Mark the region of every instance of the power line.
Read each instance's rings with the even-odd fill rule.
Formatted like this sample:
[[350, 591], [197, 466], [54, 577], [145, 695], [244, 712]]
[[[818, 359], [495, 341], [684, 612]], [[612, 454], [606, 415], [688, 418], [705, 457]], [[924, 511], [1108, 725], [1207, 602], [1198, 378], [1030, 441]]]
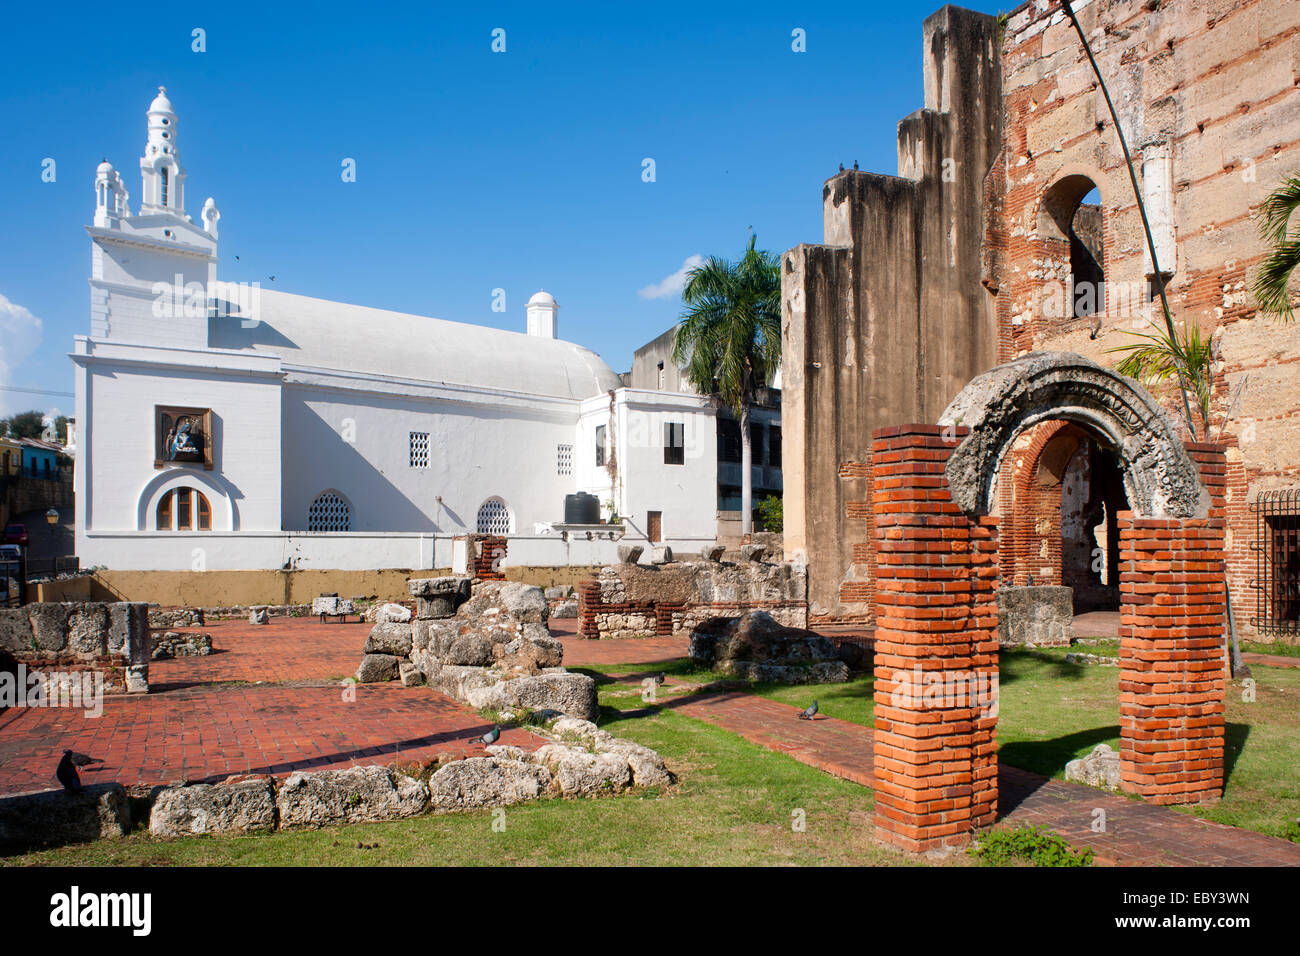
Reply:
[[62, 397], [75, 397], [74, 393], [13, 386], [0, 386], [0, 391], [19, 392], [44, 395]]

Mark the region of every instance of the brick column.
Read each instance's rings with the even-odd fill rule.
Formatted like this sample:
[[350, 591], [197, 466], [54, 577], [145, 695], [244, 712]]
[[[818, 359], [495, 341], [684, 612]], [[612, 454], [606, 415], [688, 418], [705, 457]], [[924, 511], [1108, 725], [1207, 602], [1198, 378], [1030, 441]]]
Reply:
[[1126, 511], [1118, 514], [1121, 555], [1120, 698], [1121, 740], [1121, 786], [1157, 804], [1192, 803], [1218, 799], [1222, 792], [1225, 698], [1223, 574], [1224, 519], [1187, 520], [1174, 518], [1140, 519]]
[[966, 844], [974, 830], [993, 824], [998, 799], [995, 742], [998, 660], [996, 585], [998, 579], [996, 519], [969, 520], [951, 500], [943, 467], [967, 429], [949, 430], [946, 440], [938, 426], [910, 425], [873, 432], [873, 500], [876, 585], [875, 678], [875, 830], [877, 838], [915, 852]]
[[599, 580], [590, 580], [579, 583], [576, 588], [578, 599], [578, 626], [576, 636], [581, 639], [596, 639], [600, 637], [596, 619], [597, 611], [601, 603], [601, 590]]

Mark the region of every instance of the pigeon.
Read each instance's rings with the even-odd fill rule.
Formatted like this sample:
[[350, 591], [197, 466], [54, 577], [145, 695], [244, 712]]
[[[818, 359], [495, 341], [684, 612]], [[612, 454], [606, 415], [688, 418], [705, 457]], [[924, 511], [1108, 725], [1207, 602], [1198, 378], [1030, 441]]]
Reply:
[[654, 679], [654, 684], [662, 686], [666, 681], [666, 672], [660, 672]]
[[842, 172], [845, 170], [843, 163], [839, 163], [839, 171]]
[[70, 759], [72, 764], [77, 767], [86, 767], [92, 764], [99, 763], [103, 763], [102, 759], [92, 757], [82, 753], [70, 751]]
[[1090, 320], [1090, 339], [1095, 340], [1102, 327], [1102, 322], [1099, 315], [1094, 314]]
[[859, 165], [857, 160], [855, 160], [853, 164], [854, 171], [855, 170], [859, 170]]
[[809, 720], [813, 720], [815, 715], [818, 713], [818, 703], [815, 699], [812, 704], [799, 715], [799, 719]]
[[66, 749], [56, 769], [55, 776], [62, 785], [66, 792], [75, 793], [81, 789], [81, 782], [73, 758], [73, 752]]
[[489, 731], [477, 739], [485, 746], [493, 744], [500, 738], [501, 731], [501, 727], [498, 725], [494, 727]]

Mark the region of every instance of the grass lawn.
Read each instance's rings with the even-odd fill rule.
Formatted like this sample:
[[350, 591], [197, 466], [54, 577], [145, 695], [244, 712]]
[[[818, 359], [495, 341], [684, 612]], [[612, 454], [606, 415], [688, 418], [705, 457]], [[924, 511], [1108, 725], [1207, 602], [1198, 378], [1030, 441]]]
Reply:
[[[1066, 652], [1081, 652], [1104, 656], [1117, 655], [1117, 644], [1001, 651], [998, 739], [1000, 760], [1008, 765], [1063, 779], [1065, 764], [1103, 742], [1119, 749], [1118, 698], [1118, 668], [1065, 663]], [[1300, 670], [1253, 666], [1255, 701], [1242, 700], [1246, 688], [1241, 681], [1229, 682], [1225, 739], [1227, 777], [1223, 799], [1215, 805], [1178, 808], [1196, 816], [1272, 835], [1300, 839], [1300, 810]], [[756, 693], [803, 709], [816, 698], [823, 714], [871, 727], [873, 719], [872, 678], [868, 676], [840, 685], [802, 686], [756, 685]]]
[[[636, 692], [607, 683], [602, 686], [602, 727], [660, 751], [679, 782], [665, 791], [596, 799], [539, 801], [505, 809], [505, 832], [494, 832], [492, 811], [421, 817], [406, 821], [346, 826], [248, 837], [199, 837], [163, 842], [138, 833], [126, 839], [39, 852], [0, 861], [7, 864], [120, 865], [500, 865], [504, 864], [635, 865], [908, 865], [916, 861], [871, 841], [872, 792], [746, 742], [737, 735], [669, 711], [623, 719], [622, 712], [643, 707]], [[793, 832], [792, 812], [804, 810], [805, 832]], [[974, 861], [959, 854], [949, 862], [966, 866]]]

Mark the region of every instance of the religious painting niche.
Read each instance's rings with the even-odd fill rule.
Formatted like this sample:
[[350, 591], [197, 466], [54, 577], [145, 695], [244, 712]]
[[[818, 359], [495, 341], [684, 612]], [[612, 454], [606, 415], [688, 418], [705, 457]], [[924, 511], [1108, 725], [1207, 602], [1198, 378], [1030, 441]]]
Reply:
[[162, 467], [169, 464], [202, 464], [207, 471], [213, 468], [211, 444], [211, 409], [167, 406], [155, 406], [155, 467]]

